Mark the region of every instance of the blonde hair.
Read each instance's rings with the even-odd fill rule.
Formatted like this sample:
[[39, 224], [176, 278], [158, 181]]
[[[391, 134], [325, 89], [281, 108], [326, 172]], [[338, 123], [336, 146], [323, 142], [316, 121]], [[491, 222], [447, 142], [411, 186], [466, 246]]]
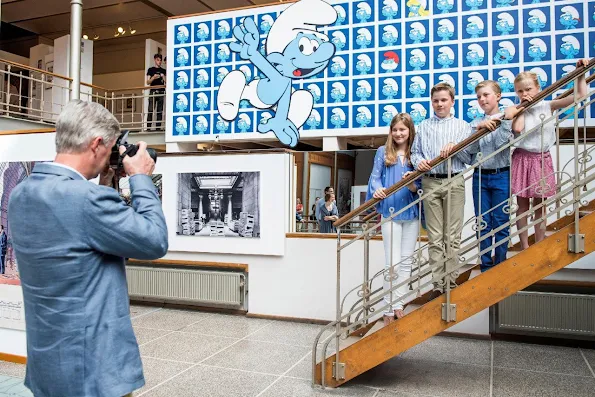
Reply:
[[412, 119], [410, 115], [406, 113], [400, 113], [395, 115], [391, 121], [390, 126], [389, 132], [385, 146], [385, 165], [390, 166], [395, 164], [397, 160], [397, 149], [396, 145], [392, 136], [392, 130], [397, 123], [402, 122], [409, 130], [409, 137], [407, 143], [406, 155], [405, 156], [408, 163], [411, 163], [410, 159], [411, 149], [415, 135], [415, 127]]
[[455, 99], [455, 91], [453, 87], [447, 83], [441, 82], [432, 87], [431, 92], [431, 98], [436, 92], [443, 91], [448, 91], [448, 92], [453, 100]]
[[515, 85], [525, 80], [530, 80], [534, 83], [537, 88], [540, 88], [540, 86], [537, 74], [533, 72], [520, 72], [516, 77], [514, 81]]
[[492, 80], [485, 80], [481, 82], [475, 87], [475, 93], [477, 93], [480, 89], [488, 87], [491, 87], [494, 93], [498, 95], [501, 95], [502, 91], [500, 86], [496, 81]]

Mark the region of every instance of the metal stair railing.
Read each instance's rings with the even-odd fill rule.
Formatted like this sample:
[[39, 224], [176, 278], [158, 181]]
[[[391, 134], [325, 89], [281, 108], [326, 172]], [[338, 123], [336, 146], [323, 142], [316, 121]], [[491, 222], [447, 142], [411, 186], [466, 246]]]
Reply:
[[[0, 79], [8, 82], [0, 84], [0, 116], [24, 119], [47, 124], [54, 124], [65, 105], [69, 102], [72, 78], [55, 73], [6, 60], [0, 58]], [[120, 123], [122, 128], [135, 132], [148, 131], [153, 127], [146, 121], [149, 114], [148, 105], [143, 102], [151, 100], [155, 101], [160, 100], [165, 101], [165, 93], [154, 92], [157, 88], [165, 90], [165, 86], [137, 87], [110, 89], [81, 82], [80, 99], [100, 103], [113, 114]], [[164, 105], [162, 114], [161, 127], [156, 129], [160, 131], [165, 131], [166, 110]]]
[[[485, 156], [477, 152], [476, 162], [457, 176], [465, 181], [473, 177], [474, 171], [482, 169], [484, 163], [501, 152], [512, 148], [529, 134], [539, 130], [543, 141], [545, 123], [554, 123], [556, 127], [564, 121], [574, 118], [573, 159], [555, 172], [556, 190], [550, 195], [544, 190], [544, 178], [533, 187], [541, 191], [542, 201], [521, 214], [514, 214], [518, 208], [513, 194], [487, 211], [471, 217], [463, 226], [472, 229], [472, 233], [462, 239], [456, 248], [447, 240], [447, 256], [432, 267], [427, 254], [430, 243], [422, 243], [418, 235], [417, 246], [412, 255], [393, 260], [391, 251], [390, 267], [384, 267], [370, 276], [369, 241], [386, 222], [390, 222], [391, 231], [390, 236], [394, 237], [392, 219], [415, 205], [421, 207], [423, 200], [433, 193], [446, 189], [449, 196], [454, 180], [450, 169], [453, 156], [491, 132], [483, 128], [456, 146], [446, 159], [438, 158], [431, 161], [432, 168], [447, 161], [448, 178], [440, 188], [427, 192], [418, 189], [418, 198], [407, 206], [396, 211], [392, 208], [390, 217], [373, 224], [374, 213], [366, 215], [363, 233], [342, 244], [341, 235], [343, 225], [368, 211], [380, 200], [371, 199], [335, 222], [337, 235], [336, 319], [321, 330], [315, 339], [312, 352], [312, 382], [314, 386], [318, 351], [319, 346], [323, 362], [327, 357], [326, 351], [334, 340], [333, 378], [341, 379], [341, 364], [340, 359], [341, 341], [346, 339], [355, 331], [379, 317], [379, 313], [391, 307], [398, 300], [406, 301], [420, 296], [429, 289], [443, 288], [447, 303], [443, 306], [442, 319], [447, 322], [455, 322], [451, 309], [450, 291], [456, 286], [455, 281], [463, 267], [480, 259], [483, 254], [502, 244], [508, 244], [521, 233], [533, 227], [545, 227], [546, 219], [564, 212], [567, 216], [574, 214], [575, 237], [569, 243], [569, 250], [579, 253], [581, 249], [581, 237], [579, 231], [579, 207], [589, 201], [595, 189], [587, 186], [595, 180], [595, 164], [591, 164], [593, 147], [587, 145], [585, 135], [582, 143], [579, 136], [578, 115], [594, 102], [586, 98], [595, 95], [595, 90], [582, 98], [577, 98], [577, 84], [574, 84], [575, 101], [568, 106], [555, 112], [547, 119], [543, 114], [541, 124], [511, 140], [495, 152]], [[363, 281], [341, 295], [341, 254], [347, 247], [363, 241], [364, 260]], [[595, 67], [595, 58], [587, 66], [579, 68], [543, 91], [531, 102], [525, 101], [516, 107], [526, 110]], [[481, 233], [486, 227], [485, 216], [500, 207], [508, 216], [510, 221], [486, 233]], [[422, 173], [416, 171], [386, 190], [387, 197], [420, 177]], [[411, 262], [412, 271], [410, 277], [403, 279], [395, 275], [395, 268], [405, 261]], [[525, 226], [512, 232], [512, 227], [517, 220], [530, 216], [534, 216]], [[504, 228], [510, 229], [508, 237], [492, 244], [491, 239]], [[393, 296], [399, 288], [407, 285], [409, 289], [407, 293], [396, 300]], [[489, 247], [481, 250], [480, 243], [489, 238]], [[559, 129], [557, 129], [555, 146], [559, 153]], [[325, 366], [321, 365], [323, 388], [325, 385]], [[390, 283], [388, 290], [382, 285], [386, 282]], [[447, 225], [452, 221], [447, 213]], [[566, 168], [574, 165], [572, 171]], [[384, 300], [390, 296], [389, 303]]]

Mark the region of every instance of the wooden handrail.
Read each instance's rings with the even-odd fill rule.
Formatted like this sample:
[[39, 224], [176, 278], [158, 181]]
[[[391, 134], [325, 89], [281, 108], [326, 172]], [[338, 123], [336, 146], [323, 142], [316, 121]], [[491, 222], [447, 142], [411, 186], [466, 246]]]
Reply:
[[[590, 60], [587, 66], [578, 67], [572, 72], [540, 92], [532, 101], [524, 101], [515, 107], [521, 110], [517, 116], [566, 85], [580, 75], [583, 74], [595, 66], [595, 58]], [[479, 128], [475, 134], [473, 134], [461, 142], [455, 145], [451, 153], [447, 158], [437, 157], [430, 161], [431, 169], [442, 163], [484, 136], [491, 132], [488, 128]], [[341, 227], [352, 219], [371, 208], [381, 200], [372, 198], [333, 223], [336, 228]], [[425, 172], [415, 170], [407, 177], [402, 179], [390, 187], [385, 190], [386, 196], [389, 196], [422, 176]], [[495, 120], [498, 125], [500, 120]], [[568, 90], [572, 92], [572, 89]]]
[[[4, 63], [34, 72], [43, 74], [55, 77], [71, 82], [72, 78], [44, 70], [0, 58], [0, 63]], [[81, 86], [84, 86], [108, 92], [130, 91], [135, 90], [159, 89], [163, 89], [167, 88], [163, 85], [159, 86], [145, 86], [125, 88], [115, 89], [109, 89], [89, 83], [81, 82]]]

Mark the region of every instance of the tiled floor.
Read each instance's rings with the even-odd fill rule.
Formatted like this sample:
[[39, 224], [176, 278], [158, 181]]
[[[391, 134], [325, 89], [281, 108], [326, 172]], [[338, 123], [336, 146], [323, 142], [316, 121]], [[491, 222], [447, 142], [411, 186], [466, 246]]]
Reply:
[[[327, 396], [410, 397], [421, 396], [550, 397], [595, 397], [595, 351], [581, 349], [441, 337], [435, 337], [362, 375], [336, 390], [313, 389], [310, 384], [312, 343], [321, 327], [313, 325], [254, 319], [236, 316], [139, 306], [132, 306], [133, 323], [142, 354], [146, 385], [134, 393], [135, 397], [266, 396], [290, 397]], [[32, 396], [22, 384], [25, 366], [0, 362], [0, 396]]]

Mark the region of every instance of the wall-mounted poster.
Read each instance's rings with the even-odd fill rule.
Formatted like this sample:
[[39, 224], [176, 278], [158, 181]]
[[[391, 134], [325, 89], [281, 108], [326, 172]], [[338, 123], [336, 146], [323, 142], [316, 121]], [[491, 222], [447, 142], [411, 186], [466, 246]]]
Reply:
[[203, 172], [201, 173], [184, 173], [178, 174], [178, 212], [177, 235], [194, 236], [260, 238], [260, 172]]
[[20, 280], [17, 261], [12, 248], [11, 240], [10, 226], [8, 223], [8, 205], [10, 196], [13, 190], [16, 186], [30, 175], [36, 162], [0, 162], [0, 244], [1, 248], [0, 265], [0, 284], [20, 285]]
[[[430, 94], [432, 86], [442, 81], [454, 86], [456, 93], [454, 115], [469, 121], [481, 116], [482, 111], [476, 101], [474, 87], [485, 78], [498, 81], [507, 100], [516, 101], [516, 96], [511, 85], [520, 70], [534, 70], [543, 85], [550, 85], [573, 69], [579, 58], [595, 56], [594, 28], [595, 0], [540, 1], [486, 0], [481, 1], [427, 0], [300, 0], [295, 2], [168, 19], [168, 75], [173, 76], [167, 89], [168, 141], [199, 141], [272, 138], [293, 147], [300, 138], [385, 134], [391, 119], [397, 112], [409, 112], [416, 124], [432, 116]], [[592, 114], [587, 123], [594, 123]]]

